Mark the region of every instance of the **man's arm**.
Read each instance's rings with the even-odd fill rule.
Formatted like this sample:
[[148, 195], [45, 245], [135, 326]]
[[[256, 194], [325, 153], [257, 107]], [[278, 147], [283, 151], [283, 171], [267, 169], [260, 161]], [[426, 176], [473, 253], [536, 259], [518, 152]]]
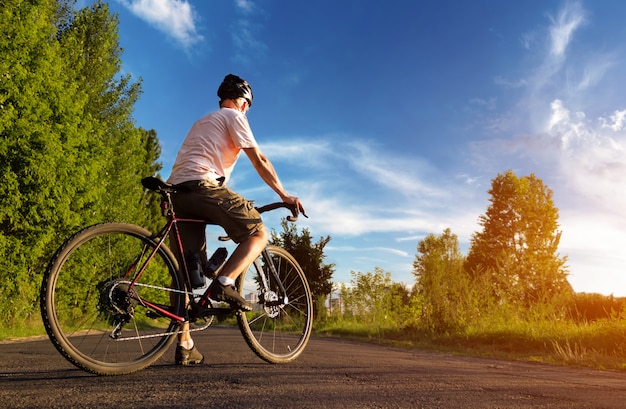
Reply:
[[245, 148], [243, 149], [250, 160], [253, 166], [265, 183], [277, 193], [283, 202], [295, 205], [297, 210], [305, 214], [305, 210], [297, 197], [288, 194], [283, 187], [273, 166], [270, 161], [257, 146], [253, 148]]

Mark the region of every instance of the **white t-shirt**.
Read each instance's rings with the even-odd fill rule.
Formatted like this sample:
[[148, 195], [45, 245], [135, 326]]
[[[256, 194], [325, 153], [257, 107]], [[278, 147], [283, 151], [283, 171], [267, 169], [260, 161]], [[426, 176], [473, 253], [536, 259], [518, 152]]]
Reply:
[[246, 116], [238, 110], [230, 108], [222, 108], [217, 111], [207, 115], [196, 122], [189, 131], [179, 151], [168, 182], [173, 184], [177, 184], [193, 180], [203, 180], [207, 179], [214, 180], [222, 176], [228, 181], [242, 148], [252, 148], [258, 146], [248, 123]]

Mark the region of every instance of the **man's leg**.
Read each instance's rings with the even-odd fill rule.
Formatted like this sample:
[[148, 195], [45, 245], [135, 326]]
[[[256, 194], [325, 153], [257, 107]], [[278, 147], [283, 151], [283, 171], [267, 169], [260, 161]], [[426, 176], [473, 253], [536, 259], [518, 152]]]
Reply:
[[219, 277], [226, 277], [234, 281], [259, 255], [268, 243], [268, 234], [264, 225], [261, 228], [247, 239], [238, 244], [234, 251], [220, 272]]
[[[198, 254], [204, 263], [206, 260], [206, 238], [205, 225], [200, 223], [181, 223], [178, 225], [180, 238], [187, 253]], [[178, 339], [175, 355], [175, 360], [176, 364], [183, 365], [198, 364], [203, 362], [204, 358], [202, 354], [198, 351], [190, 334], [188, 322], [184, 322], [181, 327]], [[179, 253], [177, 244], [170, 247], [178, 259], [181, 269], [183, 261], [183, 255]], [[176, 235], [172, 232], [170, 238], [172, 243], [176, 242]]]
[[242, 297], [234, 286], [236, 278], [256, 259], [267, 244], [268, 240], [268, 234], [266, 228], [261, 225], [259, 229], [245, 240], [240, 242], [233, 253], [209, 288], [211, 298], [228, 302], [234, 308], [246, 311], [252, 311], [252, 305]]

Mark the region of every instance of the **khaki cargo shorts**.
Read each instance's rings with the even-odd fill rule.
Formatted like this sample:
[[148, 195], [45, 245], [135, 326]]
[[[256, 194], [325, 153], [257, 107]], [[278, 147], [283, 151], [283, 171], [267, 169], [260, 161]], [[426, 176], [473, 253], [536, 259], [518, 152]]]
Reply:
[[[240, 243], [253, 235], [264, 226], [260, 215], [251, 202], [227, 187], [216, 182], [208, 180], [186, 182], [178, 185], [183, 189], [171, 196], [174, 210], [178, 218], [184, 218], [205, 220], [207, 223], [221, 226], [235, 243]], [[179, 223], [184, 248], [192, 250], [199, 244], [191, 245], [190, 241], [196, 241], [200, 239], [205, 243], [205, 226], [200, 223], [183, 223]]]

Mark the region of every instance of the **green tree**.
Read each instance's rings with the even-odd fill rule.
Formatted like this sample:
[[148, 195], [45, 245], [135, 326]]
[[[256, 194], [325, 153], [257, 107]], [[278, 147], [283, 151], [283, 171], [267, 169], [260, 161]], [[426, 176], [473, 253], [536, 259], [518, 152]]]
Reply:
[[[162, 168], [162, 164], [158, 162], [161, 152], [161, 148], [155, 130], [146, 130], [139, 128], [137, 133], [144, 145], [143, 149], [137, 148], [141, 159], [137, 165], [141, 166], [128, 176], [128, 181], [135, 182], [138, 178], [153, 175], [157, 175]], [[161, 200], [160, 196], [151, 191], [143, 190], [140, 194], [140, 201], [141, 205], [134, 207], [140, 212], [135, 220], [139, 224], [147, 228], [152, 232], [156, 232], [163, 224], [163, 222], [160, 205]]]
[[391, 274], [376, 266], [373, 272], [362, 273], [351, 271], [352, 278], [349, 286], [342, 285], [340, 292], [344, 310], [344, 317], [355, 319], [361, 324], [365, 324], [379, 334], [386, 329], [397, 327], [403, 323], [409, 296], [406, 287], [391, 280]]
[[548, 304], [561, 297], [570, 294], [572, 290], [567, 280], [566, 257], [560, 257], [557, 253], [561, 233], [558, 229], [558, 211], [552, 200], [552, 191], [533, 175], [519, 178], [510, 170], [503, 174], [499, 174], [492, 182], [490, 204], [485, 215], [480, 216], [479, 223], [484, 229], [472, 236], [470, 249], [467, 259], [466, 268], [473, 276], [486, 275], [493, 284], [494, 295], [503, 302], [523, 305]]
[[27, 2], [14, 0], [6, 0], [0, 7], [0, 116], [0, 177], [3, 181], [3, 193], [0, 197], [0, 293], [11, 301], [1, 303], [3, 316], [21, 320], [26, 319], [36, 310], [37, 286], [40, 280], [37, 274], [41, 272], [57, 234], [77, 227], [81, 222], [79, 208], [89, 201], [95, 202], [95, 198], [79, 194], [84, 168], [79, 154], [84, 133], [92, 129], [91, 119], [82, 115], [87, 100], [85, 92], [74, 84], [71, 73], [62, 57], [53, 22], [59, 11], [57, 3], [52, 1]]
[[273, 231], [271, 235], [271, 243], [282, 247], [295, 257], [300, 265], [308, 281], [315, 304], [318, 317], [324, 307], [326, 298], [332, 292], [332, 276], [334, 272], [334, 264], [324, 264], [325, 257], [324, 250], [325, 247], [331, 239], [331, 236], [322, 237], [315, 243], [312, 242], [312, 238], [308, 229], [302, 229], [301, 233], [299, 234], [295, 225], [283, 219], [281, 223], [282, 231], [278, 234]]
[[[139, 206], [143, 193], [139, 182], [142, 177], [155, 174], [162, 168], [157, 162], [160, 151], [155, 132], [135, 128], [132, 113], [133, 107], [141, 93], [141, 83], [132, 81], [130, 75], [120, 75], [122, 50], [119, 45], [118, 24], [117, 16], [111, 14], [107, 4], [97, 0], [92, 6], [65, 15], [57, 36], [62, 46], [63, 58], [72, 69], [74, 82], [78, 88], [86, 90], [87, 100], [83, 115], [93, 118], [95, 125], [86, 137], [90, 143], [87, 147], [82, 147], [81, 159], [89, 163], [89, 180], [99, 182], [89, 187], [90, 193], [98, 197], [98, 206], [92, 213], [95, 221], [110, 220], [123, 220], [131, 222], [144, 221], [146, 209]], [[155, 213], [155, 206], [151, 206], [152, 213], [149, 218]]]
[[[161, 166], [157, 162], [160, 151], [155, 132], [136, 129], [132, 117], [132, 108], [140, 92], [140, 84], [131, 82], [129, 76], [120, 76], [121, 63], [117, 32], [117, 19], [110, 15], [107, 5], [98, 1], [90, 8], [74, 11], [70, 0], [32, 2], [16, 0], [5, 0], [0, 5], [0, 172], [3, 183], [3, 193], [0, 197], [0, 300], [1, 323], [11, 325], [16, 321], [24, 321], [37, 311], [39, 277], [52, 253], [64, 238], [81, 226], [110, 219], [119, 219], [138, 222], [154, 220], [158, 209], [153, 199], [147, 199], [139, 182], [141, 177], [158, 172]], [[146, 217], [144, 204], [151, 205]]]
[[448, 227], [439, 237], [431, 233], [418, 243], [417, 249], [418, 253], [413, 264], [416, 283], [414, 294], [421, 306], [421, 326], [438, 333], [443, 333], [458, 329], [465, 324], [467, 314], [469, 313], [471, 286], [469, 278], [464, 269], [464, 258], [459, 249], [458, 238]]

